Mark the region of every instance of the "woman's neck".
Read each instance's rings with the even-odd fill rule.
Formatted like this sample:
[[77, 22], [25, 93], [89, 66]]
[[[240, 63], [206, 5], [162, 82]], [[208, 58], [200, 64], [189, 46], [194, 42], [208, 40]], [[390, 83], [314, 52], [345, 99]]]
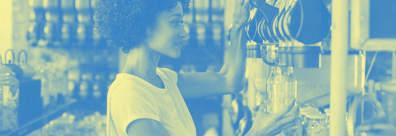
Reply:
[[159, 54], [156, 53], [146, 47], [140, 46], [129, 51], [129, 52], [125, 61], [125, 65], [123, 67], [121, 71], [127, 73], [135, 75], [149, 81], [156, 78], [156, 69], [159, 62], [159, 58], [160, 58]]

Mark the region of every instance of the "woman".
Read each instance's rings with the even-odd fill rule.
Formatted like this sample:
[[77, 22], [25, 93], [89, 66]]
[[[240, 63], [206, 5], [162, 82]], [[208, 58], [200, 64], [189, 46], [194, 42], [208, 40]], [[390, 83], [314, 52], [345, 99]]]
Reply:
[[242, 24], [247, 18], [247, 9], [241, 9], [234, 22], [234, 28], [231, 32], [231, 45], [228, 45], [225, 52], [224, 64], [220, 72], [192, 73], [187, 73], [179, 74], [169, 69], [157, 67], [159, 61], [162, 56], [166, 56], [174, 58], [179, 57], [182, 49], [188, 38], [188, 35], [184, 29], [183, 17], [183, 13], [186, 8], [187, 1], [179, 0], [101, 0], [98, 4], [98, 9], [96, 15], [99, 30], [109, 42], [116, 46], [120, 47], [127, 57], [121, 71], [117, 76], [114, 82], [110, 86], [107, 99], [107, 136], [133, 135], [140, 136], [185, 136], [196, 135], [196, 130], [192, 119], [183, 98], [187, 98], [223, 94], [228, 94], [240, 90], [244, 71], [246, 52], [245, 46], [240, 46], [246, 41], [242, 38], [240, 29]]

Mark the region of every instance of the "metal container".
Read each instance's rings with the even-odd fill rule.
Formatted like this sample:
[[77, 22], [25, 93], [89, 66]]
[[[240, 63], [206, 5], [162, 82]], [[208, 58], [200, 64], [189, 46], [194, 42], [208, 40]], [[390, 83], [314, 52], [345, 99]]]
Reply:
[[303, 68], [319, 68], [321, 65], [321, 47], [319, 46], [290, 46], [278, 47], [275, 45], [271, 45], [269, 46], [265, 46], [262, 51], [263, 57], [263, 61], [267, 64], [273, 66], [282, 66], [286, 67]]
[[319, 68], [321, 65], [320, 61], [321, 55], [321, 50], [320, 46], [290, 46], [286, 47], [279, 47], [277, 52], [278, 54], [278, 65], [283, 66], [288, 66], [298, 68]]

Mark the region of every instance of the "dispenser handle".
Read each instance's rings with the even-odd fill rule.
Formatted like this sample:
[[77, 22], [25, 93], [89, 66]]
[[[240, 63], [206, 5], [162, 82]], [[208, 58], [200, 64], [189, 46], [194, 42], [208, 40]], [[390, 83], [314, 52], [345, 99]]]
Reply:
[[28, 54], [26, 50], [21, 50], [18, 54], [18, 63], [21, 64], [27, 64], [28, 60]]
[[[13, 49], [10, 49], [6, 50], [6, 51], [4, 55], [5, 62], [3, 63], [5, 64], [14, 64], [15, 62], [14, 63], [15, 59], [15, 54]], [[11, 54], [11, 59], [7, 58], [9, 57], [9, 54]]]
[[[274, 57], [272, 60], [268, 59], [268, 53], [267, 49], [268, 50], [267, 48], [270, 46], [263, 46], [260, 48], [261, 52], [261, 53], [263, 57], [262, 57], [264, 62], [268, 65], [272, 66], [276, 66], [276, 60], [277, 56]], [[276, 51], [275, 49], [274, 52], [276, 56]], [[273, 47], [271, 48], [275, 48], [277, 47]]]

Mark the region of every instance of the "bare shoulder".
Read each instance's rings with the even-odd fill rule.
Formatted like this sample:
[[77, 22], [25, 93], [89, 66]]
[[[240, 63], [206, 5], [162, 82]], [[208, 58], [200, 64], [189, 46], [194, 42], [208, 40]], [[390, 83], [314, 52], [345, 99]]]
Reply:
[[167, 131], [163, 125], [159, 122], [155, 120], [149, 119], [140, 119], [130, 123], [127, 128], [127, 132], [128, 136], [169, 136], [168, 132]]

